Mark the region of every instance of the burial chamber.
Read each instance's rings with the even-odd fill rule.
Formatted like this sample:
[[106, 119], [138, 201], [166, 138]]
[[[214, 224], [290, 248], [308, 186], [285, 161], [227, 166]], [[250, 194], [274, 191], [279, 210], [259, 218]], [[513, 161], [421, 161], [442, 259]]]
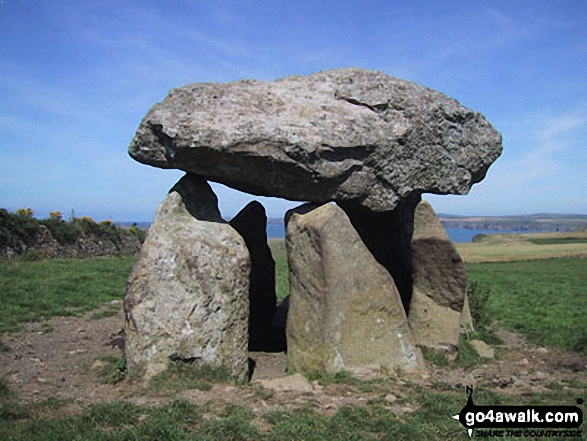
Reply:
[[[418, 368], [418, 345], [455, 350], [466, 281], [464, 266], [430, 206], [420, 201], [423, 193], [466, 194], [501, 153], [501, 136], [484, 117], [438, 92], [381, 73], [356, 69], [341, 69], [265, 82], [249, 80], [223, 84], [195, 83], [173, 90], [147, 113], [129, 147], [129, 154], [139, 162], [161, 168], [175, 168], [187, 172], [160, 206], [129, 281], [125, 298], [128, 367], [156, 373], [172, 358], [229, 368], [236, 376], [247, 375], [247, 349], [281, 350], [287, 344], [290, 371], [334, 371], [380, 365]], [[290, 306], [285, 339], [276, 322], [275, 271], [265, 232], [266, 216], [260, 203], [252, 203], [228, 223], [222, 220], [209, 180], [252, 194], [309, 202], [286, 214], [286, 242], [289, 262]]]

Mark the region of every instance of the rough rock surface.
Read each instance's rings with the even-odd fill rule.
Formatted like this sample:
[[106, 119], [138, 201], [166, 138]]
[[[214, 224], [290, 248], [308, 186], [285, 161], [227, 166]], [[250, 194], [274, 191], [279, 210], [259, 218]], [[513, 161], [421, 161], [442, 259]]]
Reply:
[[230, 221], [230, 225], [243, 237], [249, 251], [251, 260], [250, 285], [250, 291], [249, 302], [250, 306], [249, 325], [249, 351], [262, 350], [272, 346], [274, 338], [271, 328], [277, 301], [275, 290], [275, 263], [267, 241], [267, 219], [264, 207], [258, 201], [252, 201], [244, 208]]
[[383, 366], [391, 368], [399, 367], [413, 369], [418, 367], [419, 361], [416, 348], [412, 340], [406, 317], [399, 294], [390, 275], [373, 257], [356, 232], [342, 209], [332, 203], [315, 208], [311, 203], [288, 212], [286, 243], [290, 269], [290, 300], [287, 324], [288, 356], [288, 367], [291, 372], [303, 372], [320, 371], [333, 372]]
[[376, 212], [360, 207], [354, 207], [339, 203], [349, 218], [353, 226], [371, 253], [380, 264], [387, 269], [391, 275], [400, 294], [404, 308], [408, 315], [412, 292], [412, 283], [411, 244], [414, 220], [414, 211], [421, 198], [418, 193], [400, 202], [394, 210], [385, 212]]
[[298, 373], [293, 375], [271, 379], [263, 379], [255, 381], [254, 384], [258, 385], [266, 389], [275, 391], [276, 392], [285, 392], [289, 391], [300, 392], [312, 392], [313, 390], [312, 384], [301, 374]]
[[477, 353], [480, 356], [484, 358], [493, 359], [495, 355], [494, 349], [492, 348], [484, 342], [480, 340], [470, 340], [469, 343]]
[[414, 216], [414, 227], [411, 252], [412, 258], [412, 295], [409, 313], [409, 323], [416, 342], [420, 345], [438, 349], [454, 349], [458, 347], [461, 322], [461, 312], [463, 308], [467, 279], [466, 267], [432, 208], [427, 202], [421, 201], [416, 208]]
[[325, 202], [333, 200], [378, 211], [389, 211], [413, 193], [466, 194], [473, 184], [483, 179], [489, 166], [501, 154], [501, 136], [481, 115], [438, 92], [379, 72], [356, 69], [342, 69], [320, 72], [306, 77], [294, 76], [270, 82], [248, 80], [225, 84], [195, 83], [171, 91], [166, 99], [152, 108], [144, 118], [129, 148], [130, 155], [139, 162], [162, 168], [176, 168], [195, 173], [249, 193], [304, 201]]
[[165, 368], [169, 360], [181, 360], [214, 366], [223, 366], [239, 378], [247, 374], [247, 329], [249, 306], [249, 277], [250, 265], [249, 254], [243, 239], [233, 228], [221, 219], [214, 193], [203, 178], [188, 174], [178, 182], [158, 209], [137, 262], [129, 278], [124, 303], [126, 322], [126, 355], [130, 370], [145, 370], [146, 375], [150, 376]]

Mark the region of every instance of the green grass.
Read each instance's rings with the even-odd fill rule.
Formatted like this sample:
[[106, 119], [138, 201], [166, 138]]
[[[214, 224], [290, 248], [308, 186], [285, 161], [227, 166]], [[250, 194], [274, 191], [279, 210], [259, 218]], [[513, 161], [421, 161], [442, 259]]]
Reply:
[[99, 320], [104, 318], [113, 317], [119, 314], [120, 310], [120, 308], [111, 308], [113, 309], [109, 309], [93, 313], [90, 317], [91, 320]]
[[[122, 400], [93, 406], [76, 415], [64, 416], [58, 410], [64, 403], [56, 399], [36, 404], [19, 404], [6, 378], [0, 376], [0, 440], [58, 440], [62, 439], [105, 440], [193, 439], [206, 440], [228, 439], [275, 440], [451, 439], [462, 440], [468, 439], [463, 428], [449, 417], [464, 406], [467, 397], [463, 391], [442, 390], [438, 387], [422, 388], [408, 382], [402, 387], [402, 405], [410, 406], [415, 411], [399, 417], [384, 399], [374, 399], [362, 405], [342, 407], [332, 415], [323, 415], [318, 408], [303, 407], [293, 411], [268, 413], [257, 417], [246, 407], [230, 405], [221, 410], [208, 409], [182, 400], [156, 407], [139, 406]], [[477, 300], [486, 314], [478, 317], [485, 324], [487, 317], [499, 320], [503, 326], [522, 333], [539, 343], [587, 352], [587, 337], [583, 321], [587, 311], [587, 259], [556, 259], [552, 260], [468, 264], [470, 281], [477, 284]], [[133, 257], [89, 260], [51, 260], [32, 262], [0, 262], [0, 331], [16, 330], [20, 322], [43, 320], [55, 315], [78, 314], [101, 306], [108, 301], [121, 298], [127, 277], [134, 262]], [[174, 363], [168, 370], [151, 380], [149, 392], [168, 396], [186, 389], [210, 389], [215, 382], [235, 382], [224, 372], [203, 370], [183, 363]], [[576, 381], [562, 386], [551, 384], [548, 393], [512, 397], [507, 395], [480, 389], [475, 392], [475, 404], [572, 404], [585, 388], [585, 383]], [[337, 374], [322, 374], [312, 377], [324, 386], [337, 384], [363, 392], [374, 392], [384, 396], [391, 390], [390, 380], [362, 381], [345, 372]], [[278, 297], [287, 295], [287, 264], [282, 243], [271, 245], [276, 264]], [[109, 361], [103, 377], [117, 383], [125, 376], [124, 359], [116, 358]], [[460, 365], [471, 366], [478, 361], [474, 354], [466, 354], [467, 343], [461, 344]], [[564, 386], [576, 389], [566, 391]]]
[[449, 366], [449, 360], [446, 354], [434, 349], [423, 346], [420, 347], [423, 356], [426, 361], [431, 364], [437, 366]]
[[61, 259], [26, 262], [0, 261], [0, 332], [17, 331], [21, 322], [37, 322], [56, 316], [77, 315], [99, 307], [108, 301], [122, 298], [126, 280], [135, 261], [133, 256], [107, 259]]
[[276, 281], [276, 294], [279, 301], [289, 295], [289, 283], [287, 255], [285, 245], [285, 241], [282, 239], [270, 239], [268, 242], [271, 249], [272, 255], [275, 261]]
[[120, 355], [122, 356], [117, 357], [111, 356], [104, 357], [100, 360], [105, 363], [102, 369], [100, 369], [99, 374], [101, 379], [101, 383], [106, 384], [117, 384], [122, 381], [127, 377], [127, 372], [126, 358], [124, 354]]
[[469, 272], [469, 280], [489, 287], [491, 293], [486, 305], [488, 314], [506, 328], [523, 334], [536, 343], [587, 353], [587, 329], [584, 324], [587, 313], [587, 259], [563, 258], [499, 263], [471, 263], [467, 265]]
[[[179, 399], [157, 407], [141, 406], [122, 400], [94, 405], [75, 415], [64, 416], [59, 410], [67, 401], [52, 399], [36, 404], [20, 405], [13, 402], [3, 402], [0, 406], [0, 439], [13, 440], [47, 441], [76, 439], [81, 440], [210, 440], [375, 440], [386, 439], [409, 440], [469, 440], [463, 427], [450, 417], [460, 411], [467, 401], [465, 392], [451, 389], [439, 390], [406, 382], [402, 387], [401, 407], [409, 407], [411, 411], [404, 414], [383, 400], [371, 400], [362, 405], [345, 405], [331, 415], [324, 415], [319, 408], [306, 405], [285, 411], [271, 411], [255, 415], [247, 406], [231, 404], [212, 404], [200, 405]], [[478, 387], [475, 391], [475, 403], [479, 405], [572, 404], [578, 391], [566, 391], [556, 387], [546, 393], [514, 396]], [[352, 385], [360, 390], [362, 381], [354, 379]], [[386, 393], [384, 385], [380, 385], [382, 394]]]
[[529, 239], [528, 241], [534, 244], [539, 245], [554, 245], [561, 244], [580, 243], [582, 244], [587, 243], [587, 238], [569, 237], [560, 237], [558, 238], [554, 237], [552, 238], [541, 238]]
[[194, 364], [179, 362], [170, 362], [166, 370], [152, 377], [149, 382], [149, 387], [151, 392], [160, 393], [175, 393], [186, 389], [211, 390], [213, 383], [219, 383], [233, 381], [233, 378], [225, 368], [214, 368], [206, 366], [197, 366]]
[[456, 361], [457, 366], [462, 367], [467, 367], [474, 366], [482, 362], [483, 358], [479, 355], [471, 345], [468, 340], [465, 336], [461, 334], [459, 344], [458, 352], [457, 356]]
[[[11, 420], [0, 419], [0, 435], [3, 440], [44, 440], [48, 441], [59, 440], [190, 440], [195, 438], [190, 433], [192, 424], [200, 419], [200, 413], [198, 407], [185, 401], [175, 401], [167, 405], [151, 409], [141, 407], [125, 401], [114, 401], [107, 403], [94, 405], [80, 414], [66, 417], [54, 418], [42, 414], [37, 416], [23, 414]], [[19, 420], [19, 424], [14, 424], [14, 420]]]

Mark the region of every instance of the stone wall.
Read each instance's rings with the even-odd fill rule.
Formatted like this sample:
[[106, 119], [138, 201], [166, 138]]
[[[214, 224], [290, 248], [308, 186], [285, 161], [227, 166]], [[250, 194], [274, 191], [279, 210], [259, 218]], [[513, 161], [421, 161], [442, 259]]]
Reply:
[[134, 255], [140, 251], [142, 244], [139, 238], [130, 231], [119, 228], [117, 231], [118, 241], [114, 241], [106, 236], [95, 236], [81, 232], [72, 244], [60, 244], [53, 236], [48, 228], [43, 225], [39, 225], [34, 233], [28, 237], [21, 239], [13, 246], [0, 246], [0, 258], [9, 260], [18, 259], [71, 258], [111, 257], [125, 255]]

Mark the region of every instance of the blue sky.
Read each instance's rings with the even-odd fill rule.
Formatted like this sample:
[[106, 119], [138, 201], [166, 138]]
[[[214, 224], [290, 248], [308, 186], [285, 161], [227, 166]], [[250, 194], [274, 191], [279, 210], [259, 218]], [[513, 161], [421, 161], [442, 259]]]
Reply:
[[[440, 213], [486, 215], [545, 213], [587, 213], [587, 3], [583, 0], [450, 1], [342, 0], [257, 0], [171, 1], [139, 0], [0, 0], [0, 206], [12, 210], [31, 206], [39, 217], [46, 217], [51, 210], [91, 216], [98, 220], [148, 220], [182, 172], [156, 169], [134, 162], [127, 154], [127, 147], [140, 121], [152, 105], [164, 99], [169, 89], [193, 82], [222, 82], [248, 78], [270, 80], [292, 74], [308, 74], [321, 70], [344, 67], [374, 69], [439, 90], [486, 116], [504, 136], [504, 154], [491, 168], [484, 182], [474, 186], [469, 196], [426, 196]], [[235, 215], [252, 197], [214, 184], [224, 216]], [[271, 216], [279, 216], [295, 203], [261, 198]]]

